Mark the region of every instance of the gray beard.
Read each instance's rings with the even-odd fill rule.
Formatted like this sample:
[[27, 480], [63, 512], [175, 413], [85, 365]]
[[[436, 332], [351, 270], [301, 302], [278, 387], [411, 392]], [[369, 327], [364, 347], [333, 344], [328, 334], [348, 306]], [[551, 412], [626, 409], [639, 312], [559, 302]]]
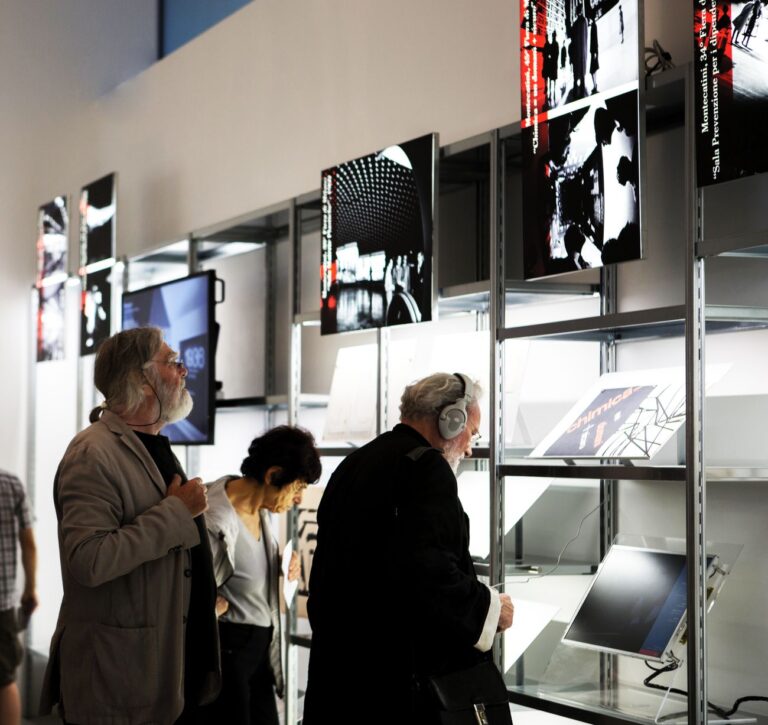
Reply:
[[180, 392], [178, 399], [172, 402], [166, 398], [172, 397], [164, 393], [168, 391], [163, 391], [162, 420], [166, 423], [174, 423], [185, 418], [191, 413], [193, 406], [193, 400], [188, 390], [184, 387]]

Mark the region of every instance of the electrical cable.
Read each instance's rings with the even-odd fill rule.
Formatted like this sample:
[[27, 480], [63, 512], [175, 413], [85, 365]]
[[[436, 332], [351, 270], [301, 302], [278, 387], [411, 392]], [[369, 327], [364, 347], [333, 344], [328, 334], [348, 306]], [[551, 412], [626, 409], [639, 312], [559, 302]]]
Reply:
[[[537, 579], [550, 575], [560, 567], [562, 557], [569, 546], [580, 537], [584, 522], [604, 505], [605, 501], [602, 501], [594, 508], [587, 513], [581, 520], [576, 533], [561, 549], [557, 557], [555, 565], [547, 571], [521, 579], [516, 578], [512, 583], [517, 584], [527, 583], [533, 579]], [[501, 582], [492, 586], [492, 588], [503, 587], [506, 582]]]
[[158, 402], [159, 411], [158, 412], [158, 417], [154, 421], [150, 423], [140, 424], [130, 424], [134, 427], [147, 427], [152, 426], [156, 424], [161, 420], [162, 416], [162, 403], [157, 391], [150, 381], [146, 375], [144, 375], [145, 382], [150, 388], [154, 394]]
[[675, 66], [670, 53], [664, 50], [660, 43], [654, 39], [651, 47], [644, 47], [645, 56], [644, 61], [646, 73], [646, 78], [650, 77], [654, 72], [667, 71]]
[[[653, 680], [665, 673], [677, 670], [679, 666], [679, 662], [673, 662], [668, 665], [658, 668], [653, 667], [648, 661], [645, 661], [646, 666], [654, 672], [643, 680], [643, 684], [647, 687], [680, 695], [687, 698], [689, 693], [684, 690], [665, 686], [653, 683]], [[730, 709], [726, 709], [707, 701], [708, 709], [715, 714], [724, 719], [728, 719], [735, 714], [742, 704], [746, 702], [755, 701], [768, 702], [768, 697], [760, 696], [744, 696], [736, 700]], [[659, 719], [659, 722], [667, 721], [686, 714], [687, 713], [671, 713]]]

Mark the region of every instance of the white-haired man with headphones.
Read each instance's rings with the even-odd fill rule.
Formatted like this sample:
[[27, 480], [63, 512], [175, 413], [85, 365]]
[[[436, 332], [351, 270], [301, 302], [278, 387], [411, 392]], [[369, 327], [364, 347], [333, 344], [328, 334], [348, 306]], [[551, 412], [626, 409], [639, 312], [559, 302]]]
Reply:
[[477, 580], [469, 551], [469, 522], [459, 501], [455, 473], [462, 458], [469, 457], [480, 426], [479, 386], [463, 373], [435, 373], [406, 387], [401, 399], [401, 423], [345, 458], [331, 477], [318, 509], [318, 536], [309, 585], [308, 613], [313, 631], [303, 725], [358, 723], [431, 723], [439, 720], [425, 683], [427, 677], [462, 670], [490, 657], [494, 636], [511, 626], [514, 612], [509, 595], [499, 594]]

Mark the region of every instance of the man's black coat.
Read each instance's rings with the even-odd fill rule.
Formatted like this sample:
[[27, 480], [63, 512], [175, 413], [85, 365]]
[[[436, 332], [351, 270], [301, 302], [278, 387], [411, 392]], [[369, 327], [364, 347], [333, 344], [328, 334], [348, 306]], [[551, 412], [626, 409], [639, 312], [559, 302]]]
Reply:
[[458, 497], [455, 475], [439, 451], [431, 448], [414, 461], [407, 454], [430, 444], [414, 429], [402, 423], [347, 457], [333, 474], [321, 501], [318, 513], [318, 536], [309, 585], [308, 613], [313, 632], [304, 725], [355, 722], [407, 722], [412, 702], [414, 677], [457, 670], [476, 663], [485, 656], [472, 646], [479, 640], [488, 612], [491, 597], [488, 588], [477, 581], [469, 551], [469, 525]]

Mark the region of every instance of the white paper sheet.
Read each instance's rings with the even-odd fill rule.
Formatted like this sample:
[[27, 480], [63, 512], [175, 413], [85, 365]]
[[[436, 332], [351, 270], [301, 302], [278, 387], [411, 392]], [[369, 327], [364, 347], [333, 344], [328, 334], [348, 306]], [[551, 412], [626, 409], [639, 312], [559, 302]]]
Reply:
[[[458, 492], [462, 505], [470, 520], [470, 552], [473, 556], [484, 558], [490, 553], [490, 514], [489, 491], [489, 473], [485, 471], [464, 471], [457, 477]], [[508, 481], [505, 491], [505, 530], [509, 531], [521, 518], [550, 485], [552, 479], [529, 477], [517, 477]]]
[[509, 669], [539, 635], [546, 626], [557, 614], [559, 610], [559, 606], [528, 600], [513, 597], [514, 612], [513, 625], [504, 632], [504, 665], [505, 671]]
[[288, 573], [293, 550], [293, 542], [292, 539], [287, 542], [282, 554], [282, 559], [281, 568], [283, 575], [283, 592], [286, 606], [290, 607], [297, 590], [299, 581], [297, 579], [293, 581], [288, 581]]

